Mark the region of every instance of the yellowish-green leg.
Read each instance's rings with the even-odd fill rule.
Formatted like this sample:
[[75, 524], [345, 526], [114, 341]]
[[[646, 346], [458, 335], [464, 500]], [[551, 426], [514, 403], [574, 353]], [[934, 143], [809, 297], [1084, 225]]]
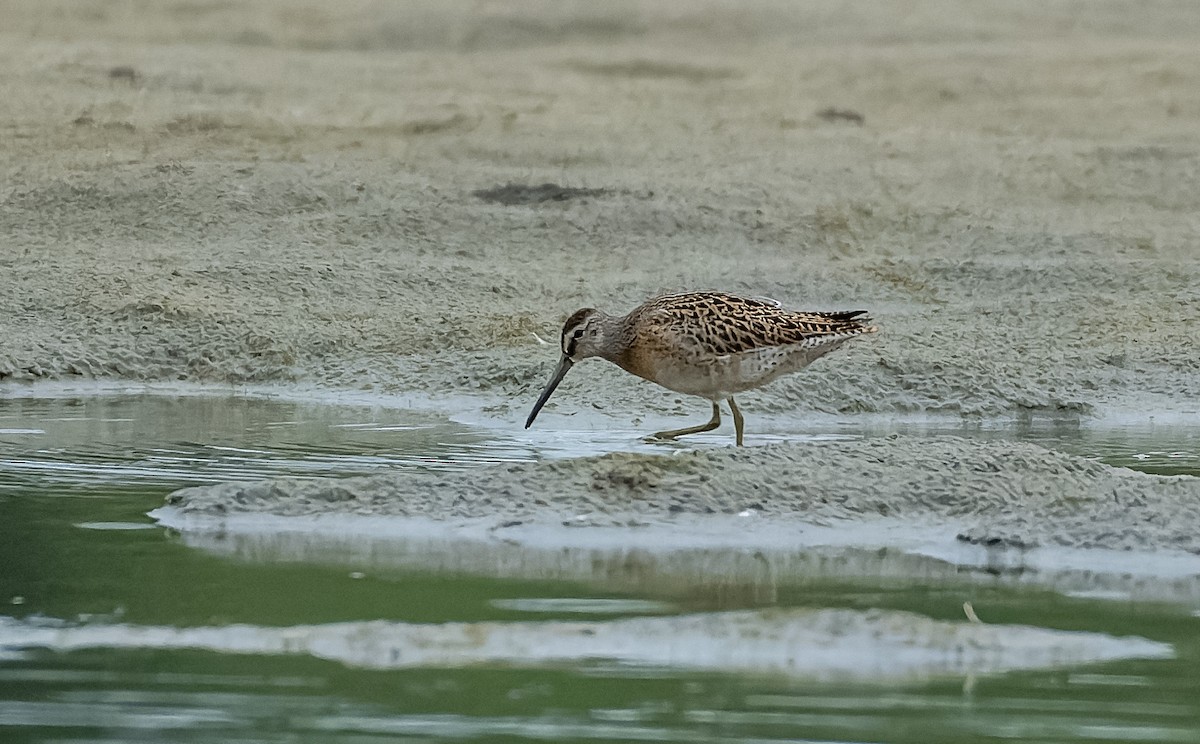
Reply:
[[737, 447], [743, 446], [744, 420], [733, 398], [731, 396], [728, 400], [735, 424], [736, 442]]
[[713, 401], [713, 414], [711, 420], [704, 424], [693, 427], [654, 433], [653, 438], [659, 439], [672, 440], [679, 436], [705, 432], [715, 429], [720, 425], [720, 412], [717, 403]]

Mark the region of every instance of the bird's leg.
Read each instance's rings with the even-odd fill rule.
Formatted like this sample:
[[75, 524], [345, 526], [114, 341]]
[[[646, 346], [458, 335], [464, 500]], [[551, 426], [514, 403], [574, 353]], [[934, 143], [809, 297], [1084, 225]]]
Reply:
[[736, 436], [736, 446], [743, 446], [743, 442], [744, 422], [743, 417], [732, 396], [727, 399], [734, 419]]
[[652, 436], [657, 439], [672, 440], [679, 436], [705, 432], [715, 429], [720, 425], [720, 411], [717, 403], [713, 401], [713, 414], [711, 420], [704, 424], [692, 427], [655, 433]]

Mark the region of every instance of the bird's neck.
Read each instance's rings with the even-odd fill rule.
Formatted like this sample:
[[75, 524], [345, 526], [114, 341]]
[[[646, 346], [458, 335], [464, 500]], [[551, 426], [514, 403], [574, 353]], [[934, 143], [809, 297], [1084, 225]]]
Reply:
[[606, 316], [601, 319], [600, 331], [604, 342], [601, 346], [599, 356], [608, 361], [620, 364], [620, 360], [628, 348], [630, 340], [630, 331], [624, 317]]

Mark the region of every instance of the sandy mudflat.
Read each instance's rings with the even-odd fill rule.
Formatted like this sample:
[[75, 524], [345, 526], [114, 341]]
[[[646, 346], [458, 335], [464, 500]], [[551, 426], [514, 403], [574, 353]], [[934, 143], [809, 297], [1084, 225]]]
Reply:
[[1074, 665], [1129, 658], [1170, 658], [1175, 654], [1169, 645], [1140, 638], [1024, 626], [942, 622], [911, 613], [838, 609], [780, 609], [672, 616], [627, 618], [604, 622], [539, 622], [414, 624], [380, 621], [273, 627], [246, 625], [183, 628], [113, 624], [62, 628], [0, 618], [0, 654], [34, 646], [62, 651], [96, 648], [157, 649], [199, 649], [229, 653], [304, 654], [361, 668], [459, 667], [486, 664], [533, 666], [566, 662], [581, 663], [603, 659], [636, 665], [820, 679], [880, 682]]
[[[217, 382], [289, 382], [390, 393], [469, 394], [487, 414], [517, 423], [553, 365], [558, 324], [581, 305], [623, 310], [663, 289], [712, 288], [772, 296], [800, 308], [870, 308], [883, 332], [742, 400], [752, 440], [755, 412], [802, 421], [813, 412], [1087, 416], [1108, 411], [1200, 413], [1200, 15], [1189, 2], [930, 2], [874, 4], [764, 2], [472, 3], [159, 2], [150, 4], [18, 0], [6, 3], [0, 37], [0, 97], [6, 108], [0, 162], [0, 377], [12, 381], [80, 377]], [[835, 454], [845, 464], [876, 446], [890, 462], [999, 463], [983, 492], [1008, 494], [969, 536], [980, 539], [1196, 549], [1196, 531], [1176, 508], [1197, 486], [1105, 471], [1046, 452], [900, 439]], [[745, 468], [778, 476], [799, 512], [834, 518], [909, 506], [870, 469], [843, 475], [846, 513], [821, 506], [786, 464], [809, 463], [811, 451], [789, 446], [761, 452], [688, 455], [692, 475]], [[645, 414], [703, 417], [707, 409], [596, 362], [572, 372], [542, 417], [598, 407], [615, 425], [635, 426]], [[528, 482], [589, 487], [611, 467], [632, 477], [674, 477], [665, 456], [529, 466]], [[1149, 512], [1143, 523], [1108, 505], [1023, 511], [1025, 472], [1099, 503], [1111, 492]], [[1050, 532], [1029, 530], [1056, 509], [1067, 515]], [[1099, 517], [1120, 523], [1103, 533], [1091, 523]], [[495, 514], [514, 509], [497, 494]]]
[[1023, 444], [971, 441], [952, 437], [930, 438], [887, 437], [858, 441], [680, 452], [673, 456], [627, 454], [511, 465], [461, 472], [408, 473], [346, 479], [287, 479], [186, 488], [171, 495], [167, 503], [184, 514], [224, 518], [231, 513], [309, 516], [332, 513], [464, 520], [490, 516], [496, 528], [549, 520], [571, 527], [605, 526], [662, 527], [678, 521], [688, 530], [694, 515], [724, 521], [733, 533], [747, 529], [732, 517], [760, 516], [776, 522], [828, 524], [835, 520], [892, 518], [932, 524], [963, 525], [961, 530], [948, 526], [944, 539], [1021, 548], [1049, 545], [1078, 548], [1141, 549], [1170, 548], [1200, 554], [1200, 477], [1154, 477]]

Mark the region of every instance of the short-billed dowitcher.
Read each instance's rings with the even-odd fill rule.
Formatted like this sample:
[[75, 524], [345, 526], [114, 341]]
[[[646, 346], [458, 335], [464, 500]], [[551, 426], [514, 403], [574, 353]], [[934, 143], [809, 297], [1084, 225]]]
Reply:
[[566, 320], [561, 333], [561, 359], [524, 424], [528, 428], [573, 364], [590, 357], [601, 357], [638, 376], [677, 392], [702, 397], [712, 402], [712, 417], [706, 424], [653, 434], [662, 440], [713, 430], [720, 425], [719, 401], [727, 400], [735, 422], [737, 446], [743, 445], [744, 421], [732, 395], [765, 385], [781, 375], [797, 371], [853, 337], [877, 331], [862, 311], [806, 312], [789, 311], [773, 300], [712, 292], [666, 294], [647, 301], [624, 316], [611, 316], [592, 308], [579, 309]]

